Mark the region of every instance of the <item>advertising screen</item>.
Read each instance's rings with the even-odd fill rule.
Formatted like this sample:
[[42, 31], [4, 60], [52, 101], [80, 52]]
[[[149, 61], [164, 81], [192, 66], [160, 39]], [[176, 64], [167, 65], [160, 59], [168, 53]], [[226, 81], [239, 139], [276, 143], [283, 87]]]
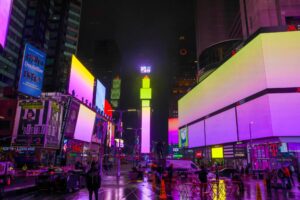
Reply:
[[151, 108], [149, 107], [142, 107], [142, 122], [141, 139], [141, 153], [150, 153], [150, 137], [151, 119]]
[[188, 132], [189, 142], [189, 148], [199, 147], [201, 146], [205, 146], [204, 125], [204, 121], [202, 121], [195, 123], [188, 127], [189, 133]]
[[112, 117], [113, 108], [112, 107], [108, 100], [105, 100], [104, 113], [109, 116]]
[[61, 137], [62, 108], [63, 107], [54, 101], [46, 100], [41, 101], [37, 100], [35, 101], [19, 101], [15, 119], [15, 123], [14, 127], [12, 144], [22, 146], [26, 145], [37, 146], [41, 146], [58, 147]]
[[79, 111], [80, 103], [73, 100], [72, 100], [70, 104], [69, 111], [66, 123], [65, 132], [65, 138], [73, 138], [75, 130], [77, 119]]
[[70, 71], [69, 85], [68, 92], [73, 95], [78, 99], [82, 101], [83, 102], [93, 103], [94, 80], [94, 77], [85, 67], [74, 55], [72, 55], [71, 72]]
[[92, 142], [100, 144], [104, 141], [105, 136], [107, 132], [108, 124], [107, 126], [107, 121], [103, 120], [99, 114], [96, 115], [95, 125], [92, 137]]
[[170, 145], [174, 145], [178, 144], [178, 118], [169, 118], [168, 121], [168, 144]]
[[185, 128], [181, 128], [179, 131], [179, 147], [188, 147], [188, 127], [183, 127]]
[[0, 3], [0, 46], [4, 47], [5, 45], [6, 38], [7, 34], [8, 25], [9, 23], [9, 19], [10, 15], [11, 7], [13, 0], [1, 0]]
[[105, 111], [104, 110], [105, 101], [106, 89], [102, 83], [98, 80], [96, 82], [96, 93], [95, 104], [101, 111]]
[[94, 128], [95, 119], [96, 117], [96, 113], [89, 109], [85, 106], [81, 104], [80, 107], [77, 121], [75, 130], [74, 139], [81, 140], [79, 141], [91, 142], [91, 140]]
[[237, 141], [237, 131], [235, 117], [235, 109], [231, 109], [214, 116], [207, 119], [206, 119], [205, 123], [206, 127], [206, 144], [209, 145], [218, 144]]
[[45, 62], [46, 58], [46, 54], [33, 46], [27, 43], [25, 46], [22, 64], [22, 66], [19, 83], [18, 87], [18, 91], [24, 94], [35, 97], [39, 97], [41, 95], [43, 82], [44, 72]]
[[212, 113], [231, 104], [241, 100], [249, 96], [257, 93], [267, 88], [300, 87], [300, 80], [298, 76], [300, 73], [298, 54], [300, 50], [299, 41], [300, 43], [300, 31], [293, 32], [264, 33], [259, 35], [250, 42], [232, 57], [223, 64], [210, 75], [178, 101], [179, 124], [180, 128], [188, 123]]
[[213, 147], [211, 150], [212, 154], [212, 158], [223, 158], [224, 157], [223, 153], [224, 155], [223, 151], [223, 147]]

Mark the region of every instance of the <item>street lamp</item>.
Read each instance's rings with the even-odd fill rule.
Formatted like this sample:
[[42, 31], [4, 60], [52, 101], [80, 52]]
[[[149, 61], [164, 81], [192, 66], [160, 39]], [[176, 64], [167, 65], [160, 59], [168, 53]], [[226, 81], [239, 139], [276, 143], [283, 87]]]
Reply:
[[[122, 137], [123, 131], [122, 121], [123, 113], [126, 112], [136, 112], [139, 110], [135, 109], [127, 109], [123, 110], [108, 110], [110, 111], [119, 113], [119, 117], [117, 125], [118, 131], [120, 132], [119, 139], [123, 138]], [[120, 142], [118, 142], [117, 153], [117, 177], [120, 177]]]
[[253, 170], [252, 155], [252, 125], [255, 123], [252, 121], [249, 122], [249, 127], [250, 141], [250, 149], [249, 147], [250, 152], [249, 150], [250, 156], [251, 170], [252, 171]]

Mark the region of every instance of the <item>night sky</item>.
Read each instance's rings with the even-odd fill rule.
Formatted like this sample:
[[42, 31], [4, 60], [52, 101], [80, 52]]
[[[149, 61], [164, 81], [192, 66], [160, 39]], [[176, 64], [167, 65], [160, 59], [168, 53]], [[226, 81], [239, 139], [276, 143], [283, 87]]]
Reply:
[[[78, 53], [79, 58], [87, 60], [94, 57], [93, 46], [96, 40], [103, 40], [108, 39], [115, 40], [120, 49], [121, 57], [120, 66], [115, 66], [120, 69], [122, 81], [121, 102], [121, 108], [140, 108], [139, 89], [141, 86], [141, 76], [139, 73], [139, 66], [143, 64], [147, 64], [152, 66], [151, 82], [153, 93], [153, 98], [152, 105], [153, 109], [152, 118], [152, 140], [156, 141], [160, 140], [167, 141], [168, 100], [170, 92], [170, 87], [171, 73], [176, 67], [172, 61], [178, 54], [178, 39], [180, 35], [184, 35], [189, 38], [190, 44], [195, 45], [194, 32], [194, 0], [154, 0], [150, 1], [132, 0], [84, 0], [82, 10], [81, 26]], [[140, 120], [136, 114], [131, 113], [124, 116], [124, 127], [140, 127]], [[125, 132], [124, 136], [130, 139], [133, 135], [132, 132]]]

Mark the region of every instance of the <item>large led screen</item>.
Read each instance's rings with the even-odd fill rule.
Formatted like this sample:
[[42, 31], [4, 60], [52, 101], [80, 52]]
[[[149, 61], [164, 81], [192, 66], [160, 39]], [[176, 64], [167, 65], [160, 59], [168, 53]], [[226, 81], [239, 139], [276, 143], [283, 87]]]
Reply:
[[98, 80], [96, 82], [96, 93], [95, 104], [101, 111], [105, 111], [104, 110], [105, 101], [106, 89], [102, 83]]
[[243, 104], [237, 107], [238, 124], [239, 130], [239, 139], [242, 140], [249, 140], [251, 135], [252, 139], [256, 138], [267, 137], [273, 136], [272, 135], [272, 124], [270, 112], [269, 101], [268, 95], [264, 95], [266, 96], [263, 96]]
[[188, 147], [188, 141], [189, 143], [188, 134], [188, 127], [183, 127], [185, 128], [181, 128], [179, 131], [179, 142], [178, 146], [181, 147]]
[[85, 106], [81, 104], [80, 107], [76, 125], [74, 136], [74, 139], [81, 140], [79, 141], [91, 142], [91, 138], [93, 133], [94, 126], [96, 115], [96, 113], [89, 109]]
[[178, 143], [178, 118], [169, 118], [168, 121], [168, 144], [171, 145], [177, 145]]
[[0, 0], [0, 44], [3, 48], [5, 45], [6, 39], [8, 26], [9, 22], [11, 7], [13, 0]]
[[233, 142], [237, 141], [237, 131], [235, 117], [235, 110], [233, 109], [229, 109], [231, 110], [226, 111], [214, 116], [207, 119], [206, 119], [205, 123], [206, 139], [206, 144], [209, 145], [220, 144], [229, 142]]
[[287, 94], [270, 94], [269, 97], [270, 107], [272, 119], [273, 136], [300, 136], [300, 93], [291, 93]]
[[68, 92], [73, 95], [78, 99], [84, 102], [93, 103], [93, 97], [94, 81], [94, 77], [84, 66], [74, 55], [72, 56], [71, 69], [69, 81], [69, 85]]
[[199, 121], [201, 122], [198, 122], [189, 126], [188, 128], [189, 132], [188, 137], [189, 135], [189, 148], [199, 147], [201, 146], [205, 146], [205, 142], [204, 121]]
[[24, 94], [35, 97], [39, 97], [41, 95], [43, 83], [44, 71], [45, 64], [46, 58], [46, 54], [28, 43], [25, 46], [22, 64], [22, 66], [19, 83], [18, 86], [18, 91]]
[[150, 153], [150, 134], [151, 112], [151, 108], [149, 107], [142, 107], [142, 122], [141, 139], [141, 153]]
[[232, 57], [183, 97], [178, 101], [179, 119], [179, 126], [183, 126], [195, 120], [243, 99], [267, 88], [290, 87], [300, 87], [300, 80], [298, 76], [300, 73], [299, 63], [298, 59], [300, 50], [300, 32], [281, 32], [279, 33], [268, 33], [260, 34], [240, 50], [237, 54]]

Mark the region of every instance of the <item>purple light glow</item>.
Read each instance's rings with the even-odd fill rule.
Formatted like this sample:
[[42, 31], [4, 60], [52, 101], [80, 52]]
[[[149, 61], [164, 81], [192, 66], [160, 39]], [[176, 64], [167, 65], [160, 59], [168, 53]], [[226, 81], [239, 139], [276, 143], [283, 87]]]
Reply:
[[188, 127], [189, 129], [189, 148], [204, 146], [205, 145], [204, 128], [204, 121], [201, 121]]
[[3, 48], [5, 45], [6, 39], [8, 26], [9, 22], [10, 11], [11, 11], [12, 0], [0, 0], [0, 44]]
[[74, 140], [75, 139], [87, 142], [91, 142], [92, 133], [93, 133], [94, 126], [96, 115], [96, 113], [92, 111], [85, 106], [81, 104], [77, 120], [74, 136]]
[[178, 144], [179, 139], [178, 136], [178, 118], [169, 118], [168, 121], [168, 130], [169, 128], [168, 135], [168, 144], [170, 145], [174, 145]]
[[[268, 95], [266, 95], [253, 100], [237, 107], [238, 124], [239, 128], [239, 136], [240, 140], [249, 140], [250, 138], [250, 126], [251, 128], [252, 136], [253, 140], [255, 138], [267, 137], [272, 136], [272, 128], [270, 112], [269, 104]], [[253, 122], [253, 124], [250, 123]]]
[[212, 117], [207, 119], [205, 123], [206, 127], [206, 144], [209, 145], [219, 144], [228, 142], [232, 142], [237, 141], [237, 133], [235, 119], [235, 112], [234, 108], [229, 110]]
[[151, 111], [150, 107], [142, 107], [142, 121], [141, 144], [141, 153], [150, 153], [150, 109]]

